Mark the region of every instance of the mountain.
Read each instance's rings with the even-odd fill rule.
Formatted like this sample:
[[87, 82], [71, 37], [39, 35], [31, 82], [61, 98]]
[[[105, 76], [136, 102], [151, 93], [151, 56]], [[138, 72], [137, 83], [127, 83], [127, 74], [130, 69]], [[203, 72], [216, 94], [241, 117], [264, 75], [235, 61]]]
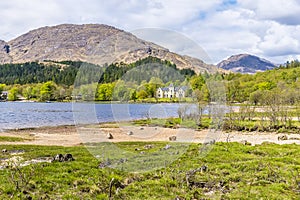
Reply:
[[217, 65], [217, 67], [234, 72], [245, 73], [257, 73], [255, 72], [270, 70], [277, 66], [275, 65], [269, 61], [266, 60], [253, 55], [245, 54], [240, 54], [238, 55], [234, 55], [230, 57], [226, 60], [224, 60]]
[[41, 62], [46, 60], [61, 61], [69, 60], [74, 61], [80, 61], [89, 62], [95, 64], [109, 64], [117, 62], [131, 63], [144, 58], [150, 55], [164, 60], [168, 60], [177, 65], [178, 69], [188, 68], [192, 69], [197, 73], [205, 72], [214, 73], [220, 70], [213, 65], [209, 65], [198, 59], [187, 56], [183, 56], [172, 52], [165, 48], [155, 44], [138, 38], [132, 34], [116, 28], [106, 25], [94, 24], [74, 25], [69, 23], [50, 27], [44, 27], [30, 31], [8, 42], [0, 41], [0, 63], [21, 63], [35, 61]]
[[0, 40], [0, 63], [5, 63], [10, 62], [11, 59], [8, 52], [9, 52], [8, 46], [6, 42], [2, 40]]

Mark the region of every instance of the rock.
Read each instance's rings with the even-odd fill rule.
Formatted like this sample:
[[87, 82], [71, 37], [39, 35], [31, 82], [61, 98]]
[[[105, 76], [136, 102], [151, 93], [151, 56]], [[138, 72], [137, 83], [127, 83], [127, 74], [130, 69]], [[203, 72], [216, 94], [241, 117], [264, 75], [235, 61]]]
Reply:
[[288, 139], [287, 135], [280, 135], [282, 136], [278, 136], [278, 141], [281, 140], [288, 140]]
[[120, 160], [119, 158], [119, 163], [123, 163], [127, 162], [127, 159], [125, 158], [121, 158]]
[[134, 182], [135, 180], [132, 178], [127, 178], [124, 180], [124, 184], [127, 185], [128, 185]]
[[176, 141], [177, 137], [176, 139], [176, 136], [170, 136], [169, 139], [169, 141]]
[[150, 144], [146, 145], [145, 144], [144, 149], [150, 149], [154, 147]]
[[244, 145], [247, 145], [251, 146], [252, 144], [246, 140], [241, 140], [243, 141], [238, 142]]
[[130, 136], [131, 135], [133, 135], [133, 133], [134, 132], [130, 131], [126, 134]]
[[138, 128], [141, 130], [144, 130], [144, 128], [142, 127]]
[[53, 161], [63, 162], [64, 160], [64, 156], [62, 154], [58, 154], [53, 158], [52, 162]]
[[111, 164], [110, 160], [106, 160], [108, 161], [99, 162], [101, 163], [98, 165], [98, 168], [102, 168], [100, 169], [104, 168], [109, 167]]
[[107, 135], [107, 139], [113, 139], [113, 137], [111, 133], [108, 133]]
[[8, 152], [7, 149], [2, 149], [2, 153], [7, 153]]
[[166, 146], [161, 149], [166, 150], [167, 150], [171, 148], [171, 147], [172, 146], [167, 144]]
[[75, 160], [72, 155], [73, 154], [68, 154], [70, 153], [64, 155], [64, 161], [74, 161]]
[[202, 166], [201, 167], [201, 172], [206, 172], [208, 169], [208, 167], [204, 165]]

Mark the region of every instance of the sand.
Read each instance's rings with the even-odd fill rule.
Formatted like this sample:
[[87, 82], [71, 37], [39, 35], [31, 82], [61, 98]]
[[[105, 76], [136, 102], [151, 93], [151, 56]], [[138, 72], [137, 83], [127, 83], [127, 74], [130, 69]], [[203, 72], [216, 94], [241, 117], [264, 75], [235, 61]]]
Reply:
[[[154, 127], [122, 126], [116, 127], [116, 125], [108, 124], [101, 124], [103, 125], [77, 126], [68, 126], [48, 127], [17, 130], [12, 130], [1, 132], [1, 136], [20, 137], [27, 139], [21, 142], [0, 142], [0, 145], [7, 144], [49, 145], [52, 146], [74, 146], [92, 142], [113, 142], [136, 141], [169, 141], [169, 137], [176, 136], [176, 141], [200, 143], [207, 142], [214, 140], [217, 142], [242, 142], [246, 141], [251, 143], [253, 145], [260, 144], [264, 142], [270, 142], [280, 144], [291, 144], [293, 143], [300, 144], [300, 134], [279, 134], [275, 133], [247, 132], [233, 132], [227, 133], [218, 131], [208, 130], [197, 131], [195, 130], [182, 128], [174, 129], [159, 127]], [[278, 140], [278, 136], [282, 135], [287, 135], [288, 140]], [[113, 135], [113, 139], [107, 139], [107, 133]]]

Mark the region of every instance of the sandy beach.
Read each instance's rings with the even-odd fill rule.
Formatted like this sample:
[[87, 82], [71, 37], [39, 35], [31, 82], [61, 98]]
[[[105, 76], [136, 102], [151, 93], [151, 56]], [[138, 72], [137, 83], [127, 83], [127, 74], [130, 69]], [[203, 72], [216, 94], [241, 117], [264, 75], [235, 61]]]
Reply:
[[[209, 142], [213, 140], [217, 142], [249, 142], [253, 145], [265, 142], [270, 142], [280, 144], [291, 144], [293, 143], [300, 144], [300, 134], [283, 134], [273, 133], [251, 132], [232, 132], [228, 133], [209, 130], [194, 131], [196, 130], [182, 128], [174, 129], [160, 127], [134, 126], [118, 126], [111, 124], [100, 124], [102, 125], [78, 126], [66, 126], [48, 127], [27, 129], [15, 130], [9, 130], [1, 133], [1, 136], [18, 137], [24, 138], [26, 140], [19, 142], [0, 142], [0, 144], [23, 144], [40, 145], [63, 146], [74, 146], [94, 142], [116, 142], [139, 141], [169, 141], [169, 137], [176, 136], [176, 141], [181, 142], [187, 142], [200, 143]], [[288, 140], [278, 140], [278, 136], [286, 135]], [[112, 135], [112, 139], [108, 139], [107, 134]]]

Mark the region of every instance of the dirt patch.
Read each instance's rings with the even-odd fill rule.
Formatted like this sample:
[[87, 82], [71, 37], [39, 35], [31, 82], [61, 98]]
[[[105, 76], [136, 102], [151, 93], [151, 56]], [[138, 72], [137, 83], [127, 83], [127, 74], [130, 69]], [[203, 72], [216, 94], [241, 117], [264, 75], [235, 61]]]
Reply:
[[[233, 132], [229, 133], [221, 132], [216, 132], [209, 130], [196, 131], [191, 129], [186, 129], [182, 128], [178, 129], [174, 129], [158, 127], [140, 127], [134, 126], [112, 127], [110, 123], [108, 126], [102, 125], [101, 127], [85, 126], [80, 127], [72, 126], [67, 126], [47, 127], [31, 129], [11, 130], [0, 133], [4, 136], [19, 137], [31, 139], [19, 142], [1, 142], [0, 144], [26, 144], [39, 145], [62, 146], [73, 146], [91, 142], [112, 142], [135, 141], [169, 141], [169, 137], [176, 136], [176, 142], [189, 142], [202, 143], [213, 140], [217, 142], [243, 142], [247, 141], [253, 145], [265, 142], [270, 142], [280, 144], [289, 144], [293, 143], [300, 144], [300, 134], [286, 134], [289, 140], [278, 140], [278, 136], [282, 135], [284, 134], [253, 132], [249, 133], [245, 132]], [[114, 139], [108, 139], [107, 136], [108, 132], [112, 135]]]

